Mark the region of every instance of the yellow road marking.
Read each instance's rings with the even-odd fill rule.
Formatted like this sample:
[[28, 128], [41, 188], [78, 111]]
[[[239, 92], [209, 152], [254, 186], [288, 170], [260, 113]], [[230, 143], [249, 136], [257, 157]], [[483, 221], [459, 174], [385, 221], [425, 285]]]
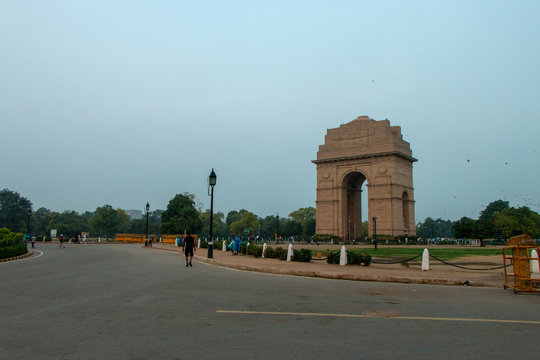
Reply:
[[313, 313], [291, 312], [281, 312], [259, 311], [248, 311], [226, 310], [217, 310], [216, 313], [231, 314], [256, 315], [270, 315], [293, 316], [333, 317], [352, 318], [377, 318], [403, 320], [420, 320], [443, 321], [470, 322], [500, 323], [521, 324], [527, 324], [540, 325], [540, 321], [526, 320], [516, 320], [494, 319], [463, 318], [428, 317], [416, 316], [374, 316], [358, 314], [345, 314], [323, 313]]

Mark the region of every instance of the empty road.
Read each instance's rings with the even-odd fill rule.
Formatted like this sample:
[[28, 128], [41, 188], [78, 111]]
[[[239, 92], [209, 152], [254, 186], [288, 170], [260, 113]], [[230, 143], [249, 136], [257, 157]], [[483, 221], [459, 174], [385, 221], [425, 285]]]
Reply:
[[485, 288], [359, 282], [285, 276], [236, 271], [195, 262], [193, 268], [186, 268], [184, 258], [177, 253], [146, 248], [136, 245], [68, 245], [60, 251], [57, 245], [37, 243], [36, 255], [23, 260], [0, 263], [0, 359], [353, 359], [506, 359], [510, 356], [523, 359], [538, 359], [536, 343], [540, 337], [540, 294], [514, 294], [509, 290]]

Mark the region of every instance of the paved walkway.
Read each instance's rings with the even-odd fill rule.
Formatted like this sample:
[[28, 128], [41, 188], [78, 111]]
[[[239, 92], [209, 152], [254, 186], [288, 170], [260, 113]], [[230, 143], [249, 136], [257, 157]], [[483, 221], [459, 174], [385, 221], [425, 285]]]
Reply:
[[[195, 253], [194, 260], [220, 266], [242, 270], [278, 274], [350, 280], [407, 283], [449, 285], [465, 285], [495, 287], [504, 287], [504, 269], [477, 271], [462, 269], [443, 264], [435, 260], [431, 260], [429, 271], [422, 271], [420, 261], [410, 262], [408, 267], [401, 264], [372, 264], [368, 267], [355, 265], [340, 266], [328, 263], [324, 260], [314, 260], [310, 263], [290, 262], [274, 259], [265, 259], [242, 255], [233, 256], [230, 252], [224, 252], [220, 250], [214, 250], [212, 259], [207, 259], [207, 249], [200, 248]], [[452, 260], [452, 263], [461, 264], [468, 267], [482, 269], [502, 265], [502, 256], [475, 256]], [[154, 244], [153, 249], [176, 251], [181, 254], [181, 248], [165, 244]]]

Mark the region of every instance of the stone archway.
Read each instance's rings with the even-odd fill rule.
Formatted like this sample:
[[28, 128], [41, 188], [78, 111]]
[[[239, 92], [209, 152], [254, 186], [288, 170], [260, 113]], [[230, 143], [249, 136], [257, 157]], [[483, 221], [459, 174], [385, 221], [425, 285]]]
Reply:
[[343, 227], [345, 231], [344, 237], [349, 241], [361, 239], [362, 235], [362, 185], [367, 179], [365, 175], [360, 172], [352, 172], [343, 177], [341, 195], [343, 198], [342, 205], [343, 207], [342, 212], [344, 215], [343, 220], [344, 222]]
[[[417, 160], [413, 158], [409, 143], [403, 141], [400, 126], [391, 126], [388, 120], [376, 121], [366, 116], [362, 116], [335, 129], [328, 129], [325, 138], [325, 143], [318, 148], [317, 159], [313, 161], [317, 166], [316, 234], [334, 234], [346, 240], [358, 239], [361, 232], [361, 200], [363, 195], [361, 189], [362, 183], [367, 182], [368, 210], [367, 220], [377, 216], [377, 233], [393, 235], [415, 235], [412, 165]], [[373, 232], [373, 224], [369, 220], [369, 235]]]

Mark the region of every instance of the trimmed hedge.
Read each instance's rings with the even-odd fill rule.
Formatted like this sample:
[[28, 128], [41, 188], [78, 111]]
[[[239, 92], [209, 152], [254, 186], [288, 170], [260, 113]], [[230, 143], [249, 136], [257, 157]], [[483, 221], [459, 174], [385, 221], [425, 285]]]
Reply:
[[0, 228], [0, 259], [13, 257], [25, 254], [28, 252], [27, 248], [27, 244], [22, 241], [23, 235], [19, 233], [13, 233], [5, 228]]
[[[362, 265], [369, 266], [371, 263], [372, 257], [368, 254], [358, 252], [360, 251], [347, 250], [347, 263], [351, 265]], [[336, 251], [328, 250], [327, 263], [332, 264], [339, 264], [340, 260], [340, 250]]]
[[15, 257], [21, 255], [25, 254], [28, 252], [27, 245], [26, 243], [21, 243], [19, 244], [6, 247], [0, 247], [0, 259]]
[[305, 262], [310, 262], [312, 259], [312, 251], [309, 249], [303, 249], [297, 250], [293, 249], [293, 256], [292, 260], [294, 261]]

